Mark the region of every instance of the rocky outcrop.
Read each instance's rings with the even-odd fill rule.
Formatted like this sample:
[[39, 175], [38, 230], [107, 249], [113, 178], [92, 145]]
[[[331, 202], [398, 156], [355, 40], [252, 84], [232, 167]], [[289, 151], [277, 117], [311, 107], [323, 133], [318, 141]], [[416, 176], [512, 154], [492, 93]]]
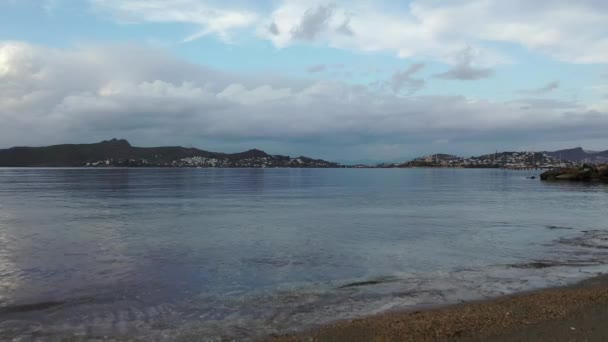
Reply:
[[544, 181], [569, 181], [592, 182], [603, 182], [608, 183], [608, 165], [585, 165], [575, 168], [564, 168], [547, 171], [541, 174], [540, 178]]

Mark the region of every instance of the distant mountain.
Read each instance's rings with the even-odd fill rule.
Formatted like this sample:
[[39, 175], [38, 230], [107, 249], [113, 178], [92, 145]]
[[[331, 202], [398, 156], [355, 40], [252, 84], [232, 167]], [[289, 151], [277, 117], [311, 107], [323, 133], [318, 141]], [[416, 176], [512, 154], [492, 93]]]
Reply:
[[16, 147], [0, 150], [0, 167], [70, 167], [93, 166], [168, 167], [339, 167], [339, 164], [317, 159], [313, 159], [305, 157], [291, 158], [287, 156], [270, 155], [260, 150], [255, 149], [239, 153], [230, 154], [213, 152], [198, 149], [175, 146], [163, 147], [134, 147], [125, 139], [113, 139], [91, 144], [68, 144], [43, 147]]
[[417, 158], [407, 162], [394, 164], [395, 167], [416, 167], [437, 166], [441, 165], [445, 166], [459, 164], [463, 161], [463, 158], [455, 155], [439, 153], [440, 154], [435, 154]]
[[608, 162], [608, 151], [598, 152], [585, 151], [582, 147], [551, 152], [519, 152], [515, 151], [507, 152], [498, 152], [491, 154], [479, 156], [474, 156], [466, 158], [447, 154], [436, 154], [414, 159], [405, 163], [385, 164], [380, 164], [376, 167], [498, 167], [533, 166], [545, 167], [566, 166], [586, 162], [595, 164]]
[[[497, 152], [490, 154], [478, 156], [463, 157], [447, 154], [435, 154], [414, 159], [403, 163], [385, 164], [380, 164], [375, 167], [451, 167], [474, 168], [518, 168], [535, 167], [547, 168], [566, 167], [580, 162], [574, 160], [572, 161], [566, 158], [573, 158], [579, 156], [582, 149], [573, 149], [553, 152], [532, 152], [528, 151], [524, 152], [513, 151]], [[596, 162], [601, 162], [601, 155], [606, 152], [593, 154]], [[560, 155], [563, 159], [559, 159]]]
[[608, 161], [608, 151], [596, 152], [585, 151], [582, 147], [577, 147], [577, 148], [561, 150], [552, 152], [545, 152], [546, 154], [556, 158], [568, 161], [575, 162], [582, 162], [586, 161], [595, 163], [600, 162], [604, 162]]

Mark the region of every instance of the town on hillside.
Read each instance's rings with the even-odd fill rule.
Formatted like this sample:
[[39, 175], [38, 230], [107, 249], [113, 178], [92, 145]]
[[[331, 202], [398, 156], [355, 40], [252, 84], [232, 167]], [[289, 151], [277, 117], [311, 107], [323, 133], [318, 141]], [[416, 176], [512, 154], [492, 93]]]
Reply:
[[315, 159], [302, 156], [293, 158], [281, 155], [272, 155], [257, 149], [253, 149], [238, 153], [230, 153], [212, 152], [190, 147], [171, 146], [151, 147], [134, 147], [126, 139], [113, 139], [91, 144], [67, 144], [38, 147], [15, 147], [7, 149], [0, 149], [0, 167], [174, 167], [190, 167], [203, 168], [220, 167], [257, 168], [392, 168], [425, 167], [477, 168], [544, 169], [568, 168], [585, 164], [604, 164], [608, 162], [608, 151], [588, 151], [580, 147], [552, 152], [497, 152], [480, 156], [462, 157], [449, 154], [434, 154], [404, 162], [372, 165], [345, 165], [320, 159]]
[[137, 159], [116, 159], [112, 158], [91, 162], [87, 162], [84, 166], [91, 167], [171, 167], [194, 168], [332, 168], [339, 167], [339, 164], [305, 157], [292, 158], [288, 156], [272, 155], [274, 156], [253, 156], [239, 159], [227, 158], [195, 156], [178, 159], [165, 162], [151, 161], [143, 158]]
[[[479, 156], [463, 157], [447, 154], [435, 154], [422, 157], [401, 163], [385, 163], [376, 165], [375, 167], [390, 168], [424, 167], [465, 168], [494, 168], [517, 169], [548, 169], [572, 167], [585, 162], [593, 163], [593, 161], [587, 160], [574, 161], [554, 156], [554, 152], [495, 152], [497, 153]], [[365, 167], [363, 164], [357, 167]]]
[[478, 156], [474, 156], [466, 158], [445, 154], [437, 154], [415, 159], [406, 163], [406, 166], [415, 167], [423, 166], [446, 167], [483, 168], [509, 168], [514, 169], [537, 168], [552, 168], [567, 167], [573, 165], [572, 161], [563, 160], [552, 156], [544, 152], [497, 152], [493, 154]]

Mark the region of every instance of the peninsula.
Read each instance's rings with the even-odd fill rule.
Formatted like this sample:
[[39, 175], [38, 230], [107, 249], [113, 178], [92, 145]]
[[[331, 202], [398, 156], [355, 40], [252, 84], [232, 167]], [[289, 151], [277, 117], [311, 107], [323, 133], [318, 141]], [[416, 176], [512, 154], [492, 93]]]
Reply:
[[386, 163], [369, 167], [392, 168], [425, 167], [456, 168], [495, 168], [518, 169], [528, 169], [532, 168], [545, 169], [571, 168], [585, 163], [590, 164], [598, 164], [608, 162], [608, 151], [594, 152], [587, 151], [580, 147], [575, 148], [555, 151], [531, 152], [533, 151], [510, 151], [498, 152], [477, 156], [464, 157], [443, 153], [435, 154], [417, 158], [403, 163]]
[[418, 167], [435, 168], [485, 168], [571, 170], [584, 164], [595, 165], [608, 162], [608, 151], [598, 152], [589, 152], [580, 147], [571, 149], [549, 152], [535, 152], [525, 151], [499, 152], [477, 156], [465, 157], [442, 153], [417, 158], [403, 162], [368, 165], [344, 165], [334, 162], [302, 156], [292, 157], [281, 155], [272, 155], [257, 149], [253, 149], [238, 153], [230, 153], [212, 152], [190, 147], [171, 146], [159, 147], [134, 147], [126, 139], [112, 139], [90, 144], [66, 144], [41, 147], [16, 147], [0, 150], [0, 167], [162, 167], [239, 168], [414, 168]]
[[270, 155], [260, 150], [254, 149], [239, 153], [227, 154], [177, 146], [161, 147], [134, 147], [125, 139], [113, 139], [91, 144], [67, 144], [42, 147], [16, 147], [0, 150], [0, 167], [228, 167], [267, 168], [330, 168], [341, 167], [338, 163], [329, 162], [324, 160], [301, 157], [292, 158], [288, 156], [276, 155]]

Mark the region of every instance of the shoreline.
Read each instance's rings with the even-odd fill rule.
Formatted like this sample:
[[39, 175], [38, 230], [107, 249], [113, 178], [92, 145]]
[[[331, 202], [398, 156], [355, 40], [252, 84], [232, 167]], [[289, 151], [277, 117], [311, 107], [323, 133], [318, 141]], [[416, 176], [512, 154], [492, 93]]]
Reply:
[[265, 341], [278, 342], [312, 341], [441, 341], [445, 340], [472, 341], [522, 341], [526, 340], [543, 341], [604, 341], [608, 339], [608, 274], [603, 274], [569, 286], [549, 288], [523, 292], [491, 299], [467, 302], [428, 309], [386, 313], [352, 320], [340, 321], [299, 333], [284, 335], [269, 336]]

